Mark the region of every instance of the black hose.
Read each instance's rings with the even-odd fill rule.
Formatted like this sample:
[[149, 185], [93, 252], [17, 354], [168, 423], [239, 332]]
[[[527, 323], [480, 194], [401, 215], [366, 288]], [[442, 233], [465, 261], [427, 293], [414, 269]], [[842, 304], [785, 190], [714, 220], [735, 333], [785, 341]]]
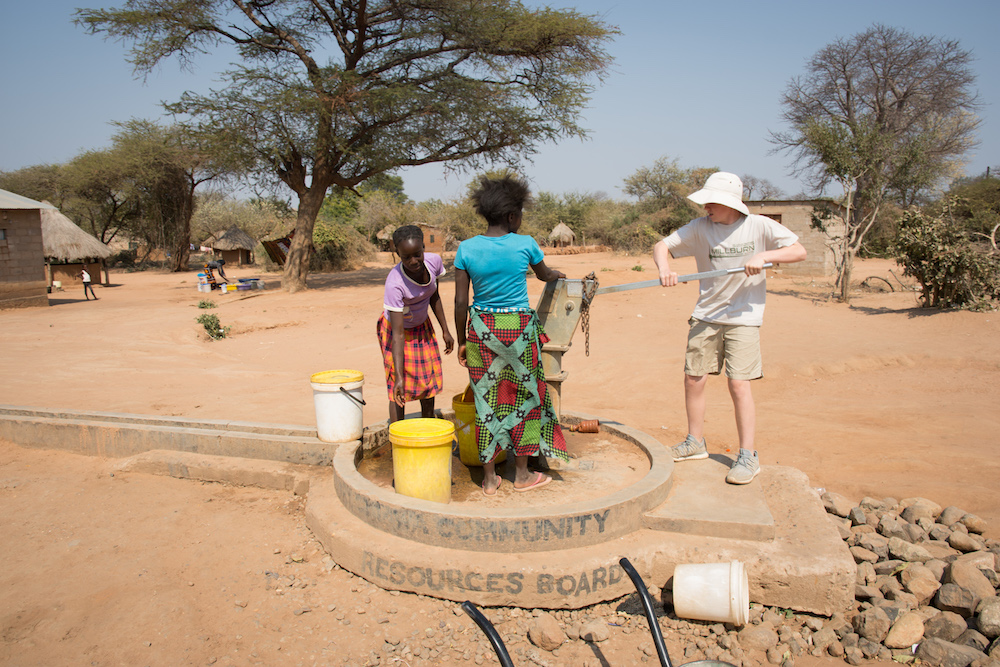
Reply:
[[509, 655], [498, 633], [488, 619], [469, 601], [461, 602], [461, 608], [465, 611], [487, 636], [499, 660], [501, 667], [514, 667]]
[[640, 597], [660, 662], [661, 667], [673, 667], [671, 663], [657, 619], [653, 608], [651, 599], [642, 579], [628, 559], [623, 557], [619, 562], [632, 581]]

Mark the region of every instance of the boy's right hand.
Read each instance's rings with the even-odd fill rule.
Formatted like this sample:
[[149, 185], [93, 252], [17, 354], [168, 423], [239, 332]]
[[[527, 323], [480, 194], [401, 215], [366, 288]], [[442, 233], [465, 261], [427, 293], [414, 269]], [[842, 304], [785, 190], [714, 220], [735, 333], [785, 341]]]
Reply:
[[676, 286], [678, 283], [678, 274], [675, 272], [668, 272], [666, 273], [661, 273], [659, 276], [661, 286], [667, 287]]
[[462, 367], [467, 367], [466, 350], [466, 344], [459, 344], [457, 350], [456, 355], [458, 361]]

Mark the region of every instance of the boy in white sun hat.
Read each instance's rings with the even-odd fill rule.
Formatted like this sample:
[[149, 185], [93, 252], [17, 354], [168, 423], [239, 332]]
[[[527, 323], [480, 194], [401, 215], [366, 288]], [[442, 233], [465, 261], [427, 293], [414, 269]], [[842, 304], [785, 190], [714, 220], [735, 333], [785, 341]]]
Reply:
[[707, 215], [691, 221], [656, 244], [653, 253], [661, 285], [668, 287], [677, 285], [678, 274], [670, 269], [669, 257], [696, 257], [698, 272], [742, 267], [745, 271], [721, 277], [701, 280], [699, 297], [689, 323], [684, 383], [688, 433], [685, 440], [672, 448], [673, 461], [708, 458], [704, 432], [707, 375], [719, 375], [724, 365], [733, 404], [740, 447], [739, 454], [725, 480], [733, 484], [748, 484], [759, 474], [759, 461], [755, 445], [755, 409], [749, 381], [762, 377], [759, 329], [762, 324], [766, 292], [764, 263], [798, 263], [806, 258], [806, 251], [795, 234], [775, 221], [760, 215], [751, 215], [742, 200], [743, 188], [741, 180], [732, 173], [716, 172], [707, 179], [704, 187], [687, 198], [704, 207]]

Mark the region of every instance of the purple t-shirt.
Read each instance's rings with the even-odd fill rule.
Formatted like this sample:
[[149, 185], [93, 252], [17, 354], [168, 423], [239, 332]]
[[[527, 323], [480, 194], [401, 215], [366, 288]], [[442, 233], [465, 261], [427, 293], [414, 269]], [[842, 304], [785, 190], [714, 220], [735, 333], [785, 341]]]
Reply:
[[389, 273], [385, 282], [384, 304], [385, 316], [389, 319], [389, 312], [402, 312], [404, 328], [411, 329], [424, 323], [428, 317], [429, 301], [437, 288], [438, 278], [444, 275], [445, 271], [441, 257], [433, 253], [425, 252], [423, 260], [430, 278], [426, 284], [419, 284], [406, 274], [401, 264], [397, 264]]

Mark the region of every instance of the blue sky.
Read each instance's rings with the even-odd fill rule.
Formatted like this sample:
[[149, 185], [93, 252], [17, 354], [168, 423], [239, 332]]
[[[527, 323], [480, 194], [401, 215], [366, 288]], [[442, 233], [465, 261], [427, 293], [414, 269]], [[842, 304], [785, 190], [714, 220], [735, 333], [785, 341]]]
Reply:
[[[549, 4], [599, 16], [622, 31], [608, 49], [616, 61], [604, 85], [597, 89], [581, 121], [591, 138], [544, 146], [524, 171], [536, 190], [560, 194], [598, 192], [622, 199], [621, 182], [632, 173], [664, 156], [678, 159], [683, 167], [710, 166], [770, 180], [791, 197], [805, 186], [789, 173], [789, 157], [772, 154], [767, 132], [780, 129], [780, 97], [791, 77], [801, 74], [808, 58], [832, 40], [857, 34], [877, 22], [920, 34], [955, 39], [974, 54], [981, 108], [980, 146], [970, 156], [966, 172], [973, 175], [1000, 164], [1000, 77], [994, 71], [1000, 61], [1000, 40], [996, 36], [1000, 7], [997, 1], [856, 0], [783, 2], [719, 0], [709, 3], [664, 1], [554, 0]], [[137, 117], [161, 120], [160, 100], [175, 101], [184, 90], [206, 92], [230, 58], [222, 53], [196, 61], [194, 71], [183, 71], [175, 61], [166, 62], [143, 82], [134, 78], [123, 45], [87, 34], [71, 22], [75, 7], [88, 6], [84, 0], [40, 0], [36, 2], [0, 1], [0, 23], [6, 30], [0, 45], [0, 92], [0, 170], [67, 161], [84, 150], [106, 148], [114, 131], [109, 122]], [[431, 165], [402, 172], [406, 192], [413, 200], [448, 199], [463, 192], [471, 174], [445, 176], [441, 168]], [[117, 6], [124, 3], [111, 0], [102, 6]]]

